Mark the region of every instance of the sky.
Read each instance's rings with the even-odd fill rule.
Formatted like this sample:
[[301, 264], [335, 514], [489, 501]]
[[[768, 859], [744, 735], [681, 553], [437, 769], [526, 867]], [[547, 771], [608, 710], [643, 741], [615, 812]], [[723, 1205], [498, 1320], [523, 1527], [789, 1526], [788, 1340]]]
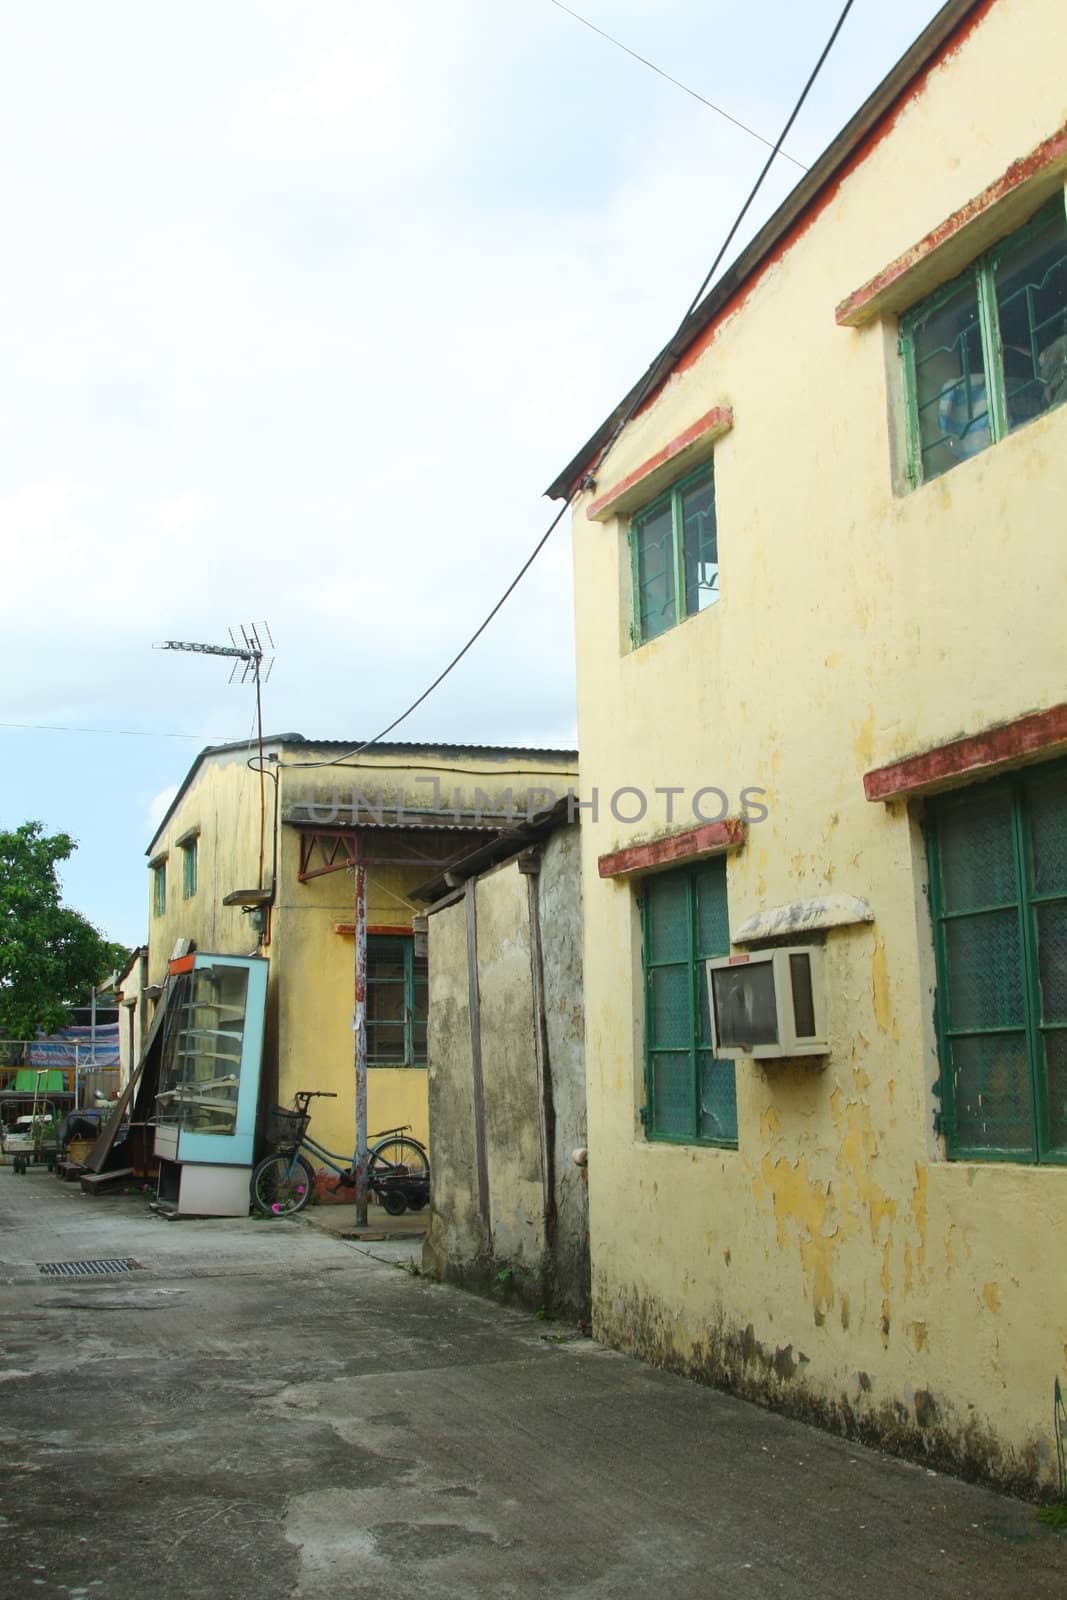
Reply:
[[[431, 682], [506, 588], [557, 510], [543, 492], [674, 332], [767, 155], [766, 147], [545, 0], [192, 0], [176, 7], [137, 0], [0, 0], [0, 212], [5, 220], [0, 282], [0, 830], [33, 818], [80, 841], [62, 876], [66, 899], [112, 938], [134, 945], [147, 937], [146, 846], [172, 794], [203, 745], [250, 736], [255, 703], [219, 660], [154, 650], [166, 638], [227, 643], [229, 627], [267, 620], [278, 652], [265, 695], [265, 731], [358, 741], [372, 737]], [[837, 17], [839, 0], [574, 0], [573, 9], [774, 142]], [[503, 611], [460, 666], [394, 736], [411, 740], [566, 746], [576, 741], [569, 531], [566, 518]], [[785, 148], [810, 165], [940, 7], [935, 0], [858, 0]], [[779, 156], [732, 256], [802, 176]]]

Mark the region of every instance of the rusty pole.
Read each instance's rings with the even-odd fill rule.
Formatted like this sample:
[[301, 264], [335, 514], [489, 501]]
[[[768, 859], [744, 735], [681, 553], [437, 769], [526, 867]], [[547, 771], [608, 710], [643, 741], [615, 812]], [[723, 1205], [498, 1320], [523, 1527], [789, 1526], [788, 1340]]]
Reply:
[[356, 859], [354, 870], [355, 894], [354, 962], [355, 966], [355, 998], [354, 1033], [356, 1128], [356, 1226], [367, 1224], [367, 1044], [366, 1021], [367, 959], [366, 910], [366, 870], [363, 858], [361, 838], [357, 835], [355, 843]]

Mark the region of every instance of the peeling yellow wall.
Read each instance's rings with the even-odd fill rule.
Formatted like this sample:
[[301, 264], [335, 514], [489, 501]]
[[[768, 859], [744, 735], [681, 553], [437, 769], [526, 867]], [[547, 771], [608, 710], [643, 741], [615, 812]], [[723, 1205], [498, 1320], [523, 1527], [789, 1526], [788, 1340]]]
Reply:
[[[279, 1098], [286, 1103], [297, 1089], [319, 1089], [335, 1093], [338, 1099], [313, 1102], [313, 1135], [330, 1150], [351, 1156], [355, 1142], [354, 1002], [353, 873], [348, 869], [299, 883], [300, 832], [288, 826], [282, 828], [278, 900], [274, 921], [276, 946], [283, 980], [279, 992]], [[368, 1067], [368, 1132], [407, 1123], [423, 1141], [429, 1136], [425, 1066], [403, 1068]], [[408, 930], [417, 909], [408, 892], [429, 875], [424, 869], [382, 868], [367, 872], [367, 924]]]
[[[149, 925], [149, 983], [161, 982], [178, 939], [193, 939], [201, 950], [243, 955], [259, 953], [256, 937], [240, 908], [223, 906], [223, 898], [235, 890], [257, 887], [259, 864], [260, 804], [258, 780], [247, 766], [248, 750], [219, 753], [205, 760], [151, 847], [153, 859], [166, 851], [167, 890], [165, 916], [154, 915], [152, 877], [149, 870], [147, 889]], [[182, 853], [175, 840], [199, 827], [196, 894], [187, 900], [183, 895]], [[272, 800], [267, 790], [267, 872], [269, 876], [269, 846]]]
[[[902, 111], [892, 131], [846, 179], [816, 223], [769, 270], [707, 348], [625, 431], [598, 477], [602, 495], [715, 406], [731, 406], [735, 424], [714, 452], [722, 600], [636, 651], [627, 642], [630, 579], [626, 522], [587, 519], [588, 494], [576, 504], [574, 545], [583, 795], [600, 792], [599, 815], [582, 818], [594, 1328], [617, 1343], [830, 1421], [913, 1446], [916, 1438], [1003, 1481], [1048, 1482], [1052, 1473], [1051, 1388], [1067, 1362], [1067, 1280], [1053, 1265], [1067, 1218], [1067, 1170], [948, 1162], [934, 1133], [933, 981], [921, 835], [909, 808], [868, 804], [861, 782], [866, 769], [1062, 700], [1067, 669], [1067, 543], [1064, 532], [1067, 407], [1045, 416], [914, 493], [894, 493], [891, 440], [897, 377], [894, 330], [837, 327], [834, 306], [1067, 121], [1067, 90], [1055, 50], [1063, 19], [1054, 0], [1002, 0]], [[598, 877], [597, 858], [657, 832], [651, 816], [636, 830], [616, 821], [604, 801], [620, 786], [719, 786], [735, 802], [744, 786], [764, 787], [770, 812], [727, 863], [731, 927], [758, 912], [832, 891], [866, 897], [875, 923], [831, 930], [825, 944], [833, 1051], [825, 1070], [737, 1064], [738, 1151], [650, 1143], [637, 1120], [643, 1091], [639, 930], [630, 886]]]

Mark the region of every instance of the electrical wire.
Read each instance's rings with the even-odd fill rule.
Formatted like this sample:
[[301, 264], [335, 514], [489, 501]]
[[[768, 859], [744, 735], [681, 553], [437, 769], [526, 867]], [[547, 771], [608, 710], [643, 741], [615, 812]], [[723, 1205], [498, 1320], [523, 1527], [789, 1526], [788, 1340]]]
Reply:
[[598, 471], [625, 427], [661, 378], [661, 358], [682, 334], [689, 319], [702, 299], [766, 178], [825, 63], [855, 2], [847, 0], [786, 122], [715, 258], [670, 340], [646, 372], [645, 379], [638, 385], [592, 465], [562, 503], [561, 507], [515, 577], [474, 633], [428, 687], [398, 716], [370, 740], [328, 761], [286, 763], [298, 767], [321, 767], [341, 765], [363, 753], [403, 722], [425, 701], [463, 658], [495, 617], [530, 568], [571, 505], [577, 493]]
[[380, 742], [390, 732], [409, 717], [432, 693], [463, 658], [495, 617], [527, 572], [568, 510], [574, 494], [566, 499], [518, 573], [476, 630], [452, 659], [433, 681], [404, 711], [372, 738], [354, 749], [328, 761], [285, 763], [289, 766], [304, 767], [317, 767], [341, 765], [359, 755], [371, 746]]
[[[99, 728], [69, 725], [48, 725], [17, 722], [0, 721], [0, 728], [15, 729], [30, 731], [43, 731], [86, 734], [104, 736], [134, 736], [154, 738], [187, 739], [200, 741], [203, 736], [191, 733], [162, 731], [150, 729]], [[211, 742], [220, 743], [224, 741], [213, 738]]]
[[[549, 0], [553, 5], [643, 65], [767, 147], [773, 149], [771, 141], [701, 94], [670, 74], [605, 30], [558, 0]], [[781, 155], [804, 172], [809, 168], [782, 149]]]

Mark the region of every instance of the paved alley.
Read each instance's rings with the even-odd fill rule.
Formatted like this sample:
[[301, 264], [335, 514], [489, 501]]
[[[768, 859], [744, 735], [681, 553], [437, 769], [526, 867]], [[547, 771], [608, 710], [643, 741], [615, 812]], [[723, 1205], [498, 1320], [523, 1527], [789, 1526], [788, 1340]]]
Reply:
[[[855, 1597], [1057, 1597], [1067, 1592], [1067, 1539], [1035, 1522], [1033, 1508], [894, 1461], [643, 1366], [552, 1325], [433, 1284], [405, 1269], [404, 1243], [352, 1244], [301, 1221], [162, 1222], [139, 1195], [93, 1199], [41, 1172], [0, 1172], [0, 1427], [2, 1470], [0, 1585], [7, 1599], [126, 1600], [270, 1596], [274, 1600], [470, 1597], [611, 1600], [642, 1596]], [[109, 1277], [48, 1280], [37, 1263], [130, 1257], [138, 1267]]]

